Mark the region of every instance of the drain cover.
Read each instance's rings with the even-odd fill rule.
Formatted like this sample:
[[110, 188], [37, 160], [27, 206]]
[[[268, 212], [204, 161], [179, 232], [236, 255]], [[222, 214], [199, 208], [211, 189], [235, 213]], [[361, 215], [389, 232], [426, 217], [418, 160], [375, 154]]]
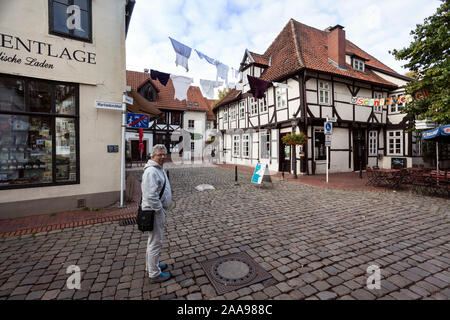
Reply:
[[256, 283], [263, 281], [271, 277], [271, 275], [260, 266], [245, 252], [242, 252], [221, 257], [200, 263], [203, 269], [219, 295]]
[[128, 218], [119, 220], [119, 225], [121, 226], [125, 226], [137, 224], [136, 219], [136, 217], [132, 217], [134, 218]]

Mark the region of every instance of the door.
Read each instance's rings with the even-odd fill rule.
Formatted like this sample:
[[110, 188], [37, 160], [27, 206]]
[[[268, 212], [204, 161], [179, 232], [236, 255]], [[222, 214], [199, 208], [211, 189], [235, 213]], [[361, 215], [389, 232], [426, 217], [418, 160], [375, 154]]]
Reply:
[[291, 146], [283, 144], [282, 139], [285, 135], [290, 134], [289, 132], [287, 133], [280, 134], [280, 139], [279, 144], [280, 148], [279, 153], [280, 156], [279, 171], [290, 172], [291, 170]]
[[364, 170], [366, 169], [367, 161], [366, 137], [366, 130], [364, 129], [353, 129], [353, 147], [354, 171], [359, 171], [360, 169]]

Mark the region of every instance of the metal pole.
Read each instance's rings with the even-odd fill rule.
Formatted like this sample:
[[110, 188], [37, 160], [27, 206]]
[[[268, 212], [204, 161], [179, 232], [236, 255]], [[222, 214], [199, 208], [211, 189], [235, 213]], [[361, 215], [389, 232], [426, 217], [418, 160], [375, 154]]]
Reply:
[[121, 157], [121, 180], [120, 201], [120, 207], [123, 208], [124, 206], [124, 201], [125, 179], [125, 141], [126, 119], [126, 104], [122, 102], [122, 126]]
[[329, 155], [329, 148], [327, 145], [326, 150], [326, 183], [328, 183], [328, 170], [329, 158], [328, 153]]
[[438, 142], [436, 142], [436, 153], [437, 169], [437, 177], [436, 175], [437, 181], [437, 185], [439, 185], [439, 149]]
[[238, 169], [236, 165], [235, 166], [235, 184], [239, 183], [238, 182]]

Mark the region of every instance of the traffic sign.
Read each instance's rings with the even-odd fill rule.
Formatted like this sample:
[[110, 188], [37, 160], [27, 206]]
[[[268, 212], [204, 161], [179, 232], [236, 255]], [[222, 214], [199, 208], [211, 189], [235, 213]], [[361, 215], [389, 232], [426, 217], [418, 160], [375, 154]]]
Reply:
[[325, 134], [332, 134], [332, 123], [330, 122], [325, 122], [324, 127]]
[[325, 147], [331, 147], [331, 140], [329, 141], [325, 141]]
[[331, 142], [332, 140], [332, 136], [330, 135], [325, 135], [325, 142]]
[[326, 120], [326, 122], [337, 122], [337, 117], [327, 117]]
[[127, 113], [127, 126], [131, 128], [139, 128], [148, 129], [149, 127], [149, 115], [132, 113]]

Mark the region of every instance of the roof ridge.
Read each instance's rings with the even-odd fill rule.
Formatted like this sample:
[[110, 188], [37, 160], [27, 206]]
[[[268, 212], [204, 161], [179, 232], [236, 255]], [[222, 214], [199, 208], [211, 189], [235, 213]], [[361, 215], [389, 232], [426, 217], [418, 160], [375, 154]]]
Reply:
[[300, 45], [298, 38], [297, 31], [295, 25], [295, 21], [292, 17], [290, 20], [292, 32], [292, 35], [295, 46], [295, 48], [297, 56], [300, 66], [305, 67], [306, 67], [301, 54]]

